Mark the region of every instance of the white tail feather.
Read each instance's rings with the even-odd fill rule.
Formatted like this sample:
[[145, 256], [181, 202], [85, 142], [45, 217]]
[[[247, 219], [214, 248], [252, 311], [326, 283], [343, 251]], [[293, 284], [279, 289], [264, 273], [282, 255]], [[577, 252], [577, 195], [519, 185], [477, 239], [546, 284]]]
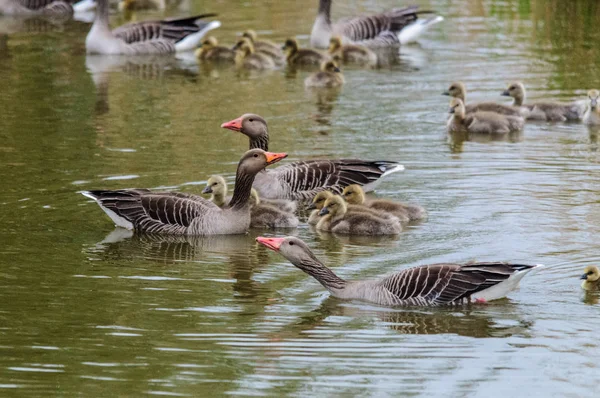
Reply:
[[435, 17], [426, 19], [420, 19], [402, 29], [398, 34], [399, 42], [400, 40], [401, 45], [412, 43], [416, 41], [424, 32], [432, 26], [444, 20], [444, 18], [440, 16]]
[[528, 273], [533, 270], [544, 266], [541, 264], [536, 264], [534, 267], [513, 273], [508, 279], [493, 286], [477, 293], [472, 296], [471, 299], [474, 300], [482, 299], [486, 301], [490, 301], [503, 298], [511, 291], [518, 288], [520, 282], [523, 277]]
[[103, 206], [99, 200], [93, 195], [87, 191], [81, 191], [80, 193], [85, 196], [89, 198], [94, 200], [100, 207], [111, 219], [115, 224], [116, 226], [124, 228], [129, 230], [133, 230], [133, 224], [126, 219], [118, 215], [113, 211]]
[[177, 52], [193, 51], [198, 46], [205, 34], [209, 31], [221, 27], [221, 21], [210, 21], [204, 28], [197, 32], [187, 36], [183, 39], [176, 43], [175, 47]]

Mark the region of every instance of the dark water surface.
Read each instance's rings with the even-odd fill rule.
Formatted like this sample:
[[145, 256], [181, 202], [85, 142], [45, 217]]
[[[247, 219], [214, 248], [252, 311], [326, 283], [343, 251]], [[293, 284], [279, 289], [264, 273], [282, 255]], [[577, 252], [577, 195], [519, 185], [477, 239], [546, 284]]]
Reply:
[[[528, 124], [521, 134], [495, 141], [447, 136], [444, 125], [449, 98], [439, 95], [452, 80], [462, 79], [470, 90], [469, 100], [497, 99], [507, 83], [518, 78], [528, 86], [530, 99], [583, 100], [588, 88], [600, 88], [600, 4], [595, 1], [532, 1], [422, 0], [421, 6], [439, 11], [447, 19], [416, 45], [402, 50], [401, 64], [380, 70], [346, 69], [347, 84], [339, 93], [317, 94], [303, 90], [304, 72], [275, 71], [248, 75], [229, 69], [200, 68], [188, 60], [112, 60], [85, 56], [84, 37], [90, 25], [76, 21], [60, 27], [0, 21], [0, 396], [90, 396], [159, 394], [189, 396], [211, 394], [323, 396], [327, 395], [493, 397], [524, 396], [591, 397], [600, 371], [598, 340], [600, 325], [598, 296], [581, 294], [578, 277], [585, 265], [599, 263], [600, 209], [598, 133], [578, 124]], [[447, 309], [389, 309], [330, 298], [320, 285], [278, 256], [256, 246], [253, 239], [264, 231], [251, 231], [249, 235], [195, 239], [159, 239], [114, 231], [109, 218], [76, 191], [95, 188], [151, 187], [199, 192], [210, 174], [221, 173], [232, 179], [237, 161], [248, 144], [244, 136], [219, 128], [221, 123], [247, 112], [259, 113], [269, 120], [273, 150], [290, 152], [290, 160], [313, 157], [356, 157], [400, 160], [407, 169], [383, 182], [378, 194], [422, 204], [429, 210], [430, 220], [406, 230], [398, 239], [351, 239], [317, 234], [304, 225], [294, 232], [344, 278], [369, 278], [409, 266], [443, 261], [514, 260], [548, 264], [546, 268], [527, 277], [509, 298], [489, 305]], [[318, 1], [257, 1], [245, 3], [220, 1], [166, 14], [217, 11], [224, 26], [214, 33], [226, 44], [248, 26], [277, 41], [296, 33], [306, 43]], [[334, 15], [346, 16], [398, 6], [396, 1], [336, 1]], [[158, 14], [136, 14], [145, 20]]]

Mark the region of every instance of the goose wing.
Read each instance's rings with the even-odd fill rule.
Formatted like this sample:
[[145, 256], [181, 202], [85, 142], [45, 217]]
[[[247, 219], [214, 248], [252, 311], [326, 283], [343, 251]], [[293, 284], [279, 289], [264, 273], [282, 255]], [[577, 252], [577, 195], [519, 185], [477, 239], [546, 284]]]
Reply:
[[411, 6], [409, 7], [390, 10], [376, 15], [356, 17], [339, 21], [334, 26], [334, 31], [338, 32], [355, 42], [366, 40], [374, 39], [382, 33], [388, 31], [397, 33], [405, 27], [417, 20], [419, 13], [424, 13], [427, 11], [417, 11], [418, 6]]
[[55, 2], [68, 3], [66, 0], [17, 0], [18, 3], [24, 7], [31, 10], [38, 10], [46, 7], [51, 4]]
[[301, 200], [311, 199], [317, 192], [327, 189], [340, 194], [345, 187], [352, 184], [366, 185], [377, 180], [392, 169], [399, 166], [397, 162], [383, 161], [367, 161], [351, 159], [343, 159], [339, 160], [314, 160], [300, 161], [279, 167], [267, 173], [277, 179], [280, 184], [292, 199]]
[[154, 21], [147, 21], [130, 23], [119, 27], [112, 31], [113, 35], [129, 44], [139, 42], [143, 42], [153, 40], [165, 39], [173, 42], [177, 42], [189, 35], [198, 32], [210, 23], [198, 20], [202, 18], [215, 16], [218, 14], [208, 13], [186, 18], [178, 19], [169, 19]]
[[215, 204], [199, 196], [172, 192], [156, 193], [144, 189], [112, 190], [102, 190], [86, 191], [84, 195], [93, 199], [105, 210], [112, 211], [119, 217], [131, 223], [136, 230], [152, 233], [184, 234], [187, 227], [189, 227], [193, 220], [212, 211], [221, 211]]
[[416, 305], [437, 305], [458, 303], [476, 293], [480, 292], [506, 280], [517, 272], [526, 270], [536, 267], [531, 265], [486, 262], [484, 263], [473, 263], [461, 266], [457, 264], [434, 264], [426, 266], [411, 268], [390, 276], [382, 280], [382, 286], [398, 299]]

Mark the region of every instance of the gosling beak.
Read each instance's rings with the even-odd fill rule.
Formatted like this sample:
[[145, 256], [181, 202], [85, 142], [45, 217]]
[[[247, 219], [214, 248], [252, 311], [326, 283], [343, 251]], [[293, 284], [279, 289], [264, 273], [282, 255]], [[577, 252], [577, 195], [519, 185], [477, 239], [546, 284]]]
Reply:
[[212, 188], [210, 187], [212, 186], [207, 186], [202, 190], [202, 194], [208, 194], [213, 192]]
[[242, 121], [243, 123], [243, 121], [241, 117], [222, 124], [221, 127], [222, 128], [228, 129], [234, 131], [241, 132], [242, 128]]
[[596, 107], [597, 105], [597, 98], [593, 98], [595, 99], [591, 99], [591, 105], [592, 107]]
[[307, 210], [315, 210], [316, 208], [316, 207], [315, 203], [311, 203], [307, 208]]
[[442, 91], [442, 95], [444, 95], [449, 96], [450, 94], [448, 90], [447, 90], [443, 92]]
[[501, 94], [501, 96], [510, 96], [510, 94], [508, 90], [504, 90]]
[[287, 48], [288, 47], [284, 44], [281, 48], [281, 50], [286, 50]]
[[454, 107], [450, 107], [449, 110], [449, 114], [453, 114], [455, 113], [455, 109]]
[[336, 72], [341, 72], [340, 68], [338, 67], [334, 67], [333, 71]]
[[329, 211], [327, 207], [324, 207], [320, 210], [319, 215], [319, 216], [323, 216], [324, 215], [329, 214]]
[[275, 238], [257, 237], [256, 240], [259, 243], [274, 251], [279, 251], [281, 245], [285, 239], [286, 238]]
[[580, 278], [582, 280], [587, 280], [588, 275], [587, 274], [583, 274]]
[[270, 165], [275, 163], [287, 157], [289, 155], [286, 153], [279, 153], [265, 152], [265, 155], [267, 160], [267, 164]]

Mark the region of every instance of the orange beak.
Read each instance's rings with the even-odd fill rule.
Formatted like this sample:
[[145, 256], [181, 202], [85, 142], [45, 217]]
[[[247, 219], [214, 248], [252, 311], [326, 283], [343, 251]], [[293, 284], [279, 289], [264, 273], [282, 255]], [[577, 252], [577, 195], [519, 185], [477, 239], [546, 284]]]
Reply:
[[287, 157], [287, 153], [279, 153], [265, 152], [266, 160], [267, 158], [267, 163], [270, 165], [275, 163]]
[[243, 121], [241, 117], [222, 124], [221, 127], [222, 128], [228, 129], [234, 131], [241, 132], [242, 126], [242, 121], [243, 123]]
[[275, 238], [257, 237], [256, 240], [259, 243], [274, 251], [279, 251], [279, 249], [285, 238]]

